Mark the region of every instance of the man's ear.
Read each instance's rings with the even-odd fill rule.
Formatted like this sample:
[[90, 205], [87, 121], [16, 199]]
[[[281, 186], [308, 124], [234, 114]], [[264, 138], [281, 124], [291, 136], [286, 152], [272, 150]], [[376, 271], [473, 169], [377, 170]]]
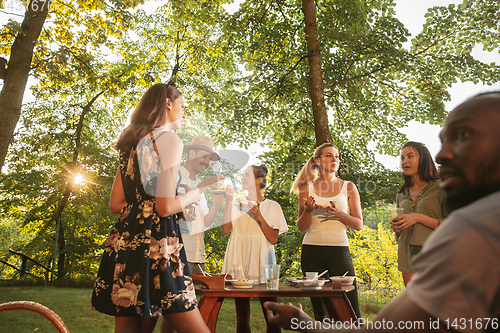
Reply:
[[189, 159], [190, 160], [194, 159], [196, 155], [196, 151], [192, 149], [188, 151], [188, 155]]

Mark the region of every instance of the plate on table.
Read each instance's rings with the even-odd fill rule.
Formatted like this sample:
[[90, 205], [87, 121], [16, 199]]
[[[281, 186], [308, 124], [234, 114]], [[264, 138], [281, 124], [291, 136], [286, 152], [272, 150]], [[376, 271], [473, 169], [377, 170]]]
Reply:
[[333, 281], [337, 281], [341, 282], [342, 285], [352, 285], [356, 277], [354, 276], [334, 276], [329, 279]]
[[304, 279], [296, 282], [301, 289], [306, 290], [318, 290], [322, 288], [323, 286], [328, 280], [321, 278], [317, 280], [308, 280]]
[[232, 286], [236, 289], [251, 289], [256, 281], [255, 279], [246, 279], [244, 280], [235, 279], [231, 280], [231, 282]]
[[306, 277], [287, 277], [286, 280], [289, 284], [291, 286], [297, 286], [298, 288], [298, 282], [306, 279], [304, 278]]

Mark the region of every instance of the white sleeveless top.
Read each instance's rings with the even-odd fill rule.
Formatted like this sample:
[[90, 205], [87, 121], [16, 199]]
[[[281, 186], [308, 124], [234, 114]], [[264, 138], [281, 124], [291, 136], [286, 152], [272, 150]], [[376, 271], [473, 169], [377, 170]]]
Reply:
[[[326, 213], [327, 208], [319, 208], [314, 210], [309, 228], [308, 228], [303, 240], [303, 244], [325, 246], [349, 246], [346, 232], [347, 226], [339, 220], [328, 216], [331, 214]], [[315, 192], [312, 182], [309, 182], [309, 196], [312, 196], [315, 200], [316, 205], [329, 205], [329, 201], [333, 201], [338, 209], [346, 213], [348, 212], [348, 206], [347, 189], [348, 181], [344, 181], [340, 193], [337, 195], [329, 198], [318, 196]]]

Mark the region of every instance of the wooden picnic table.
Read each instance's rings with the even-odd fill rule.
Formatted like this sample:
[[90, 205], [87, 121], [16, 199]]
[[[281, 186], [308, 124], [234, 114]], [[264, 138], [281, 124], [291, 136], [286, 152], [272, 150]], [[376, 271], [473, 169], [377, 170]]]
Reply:
[[[291, 297], [321, 297], [332, 320], [346, 322], [357, 321], [357, 317], [345, 293], [354, 290], [354, 286], [350, 285], [335, 289], [332, 288], [332, 284], [325, 284], [321, 289], [315, 290], [308, 290], [286, 284], [280, 284], [278, 290], [267, 290], [266, 285], [255, 285], [250, 289], [237, 289], [230, 285], [223, 285], [221, 282], [214, 285], [208, 284], [208, 289], [197, 289], [202, 295], [198, 306], [202, 316], [211, 331], [215, 333], [217, 319], [220, 308], [223, 302], [226, 297], [259, 297], [268, 298]], [[206, 278], [197, 274], [192, 274], [193, 280], [198, 281], [205, 282]]]

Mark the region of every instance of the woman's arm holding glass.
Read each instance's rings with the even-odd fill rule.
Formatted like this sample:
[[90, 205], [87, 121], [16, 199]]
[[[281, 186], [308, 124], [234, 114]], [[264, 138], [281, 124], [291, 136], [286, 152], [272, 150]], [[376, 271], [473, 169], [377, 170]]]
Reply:
[[436, 229], [439, 224], [439, 219], [429, 217], [423, 214], [417, 213], [411, 213], [409, 214], [404, 214], [395, 218], [391, 222], [391, 228], [396, 232], [400, 232], [405, 229], [413, 225], [418, 222], [432, 229]]
[[231, 186], [227, 186], [225, 190], [225, 194], [226, 202], [222, 218], [222, 231], [227, 234], [227, 233], [231, 232], [232, 228], [232, 222], [231, 224], [232, 219], [231, 212], [233, 204], [234, 191], [232, 187]]
[[259, 225], [264, 235], [269, 242], [273, 245], [277, 243], [279, 234], [279, 230], [278, 229], [274, 229], [270, 227], [265, 219], [262, 215], [260, 211], [260, 204], [258, 201], [250, 210], [255, 218], [259, 223]]
[[160, 171], [158, 175], [156, 193], [156, 209], [161, 216], [168, 216], [180, 212], [186, 206], [192, 203], [199, 203], [200, 190], [197, 188], [177, 197], [176, 192], [176, 182], [178, 170], [180, 163], [182, 154], [183, 146], [181, 139], [174, 133], [167, 133], [157, 138], [156, 143], [160, 160]]

